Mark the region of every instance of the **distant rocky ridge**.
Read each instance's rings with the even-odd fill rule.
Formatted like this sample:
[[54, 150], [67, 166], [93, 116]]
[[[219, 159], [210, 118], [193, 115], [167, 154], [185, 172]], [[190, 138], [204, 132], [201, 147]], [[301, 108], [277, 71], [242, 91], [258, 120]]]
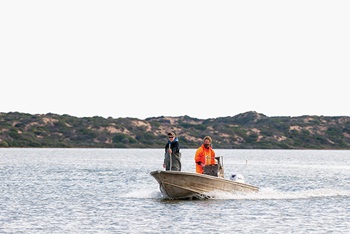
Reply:
[[346, 116], [331, 117], [323, 116], [277, 117], [269, 117], [263, 114], [252, 111], [233, 116], [205, 119], [198, 119], [187, 116], [173, 117], [162, 116], [149, 118], [142, 120], [135, 118], [105, 118], [97, 116], [80, 118], [68, 115], [59, 115], [50, 113], [33, 115], [19, 112], [0, 113], [0, 147], [71, 148], [163, 148], [167, 140], [166, 135], [167, 131], [175, 131], [179, 139], [181, 148], [195, 148], [199, 147], [204, 136], [209, 135], [213, 138], [213, 148], [220, 149], [350, 149], [350, 117]]

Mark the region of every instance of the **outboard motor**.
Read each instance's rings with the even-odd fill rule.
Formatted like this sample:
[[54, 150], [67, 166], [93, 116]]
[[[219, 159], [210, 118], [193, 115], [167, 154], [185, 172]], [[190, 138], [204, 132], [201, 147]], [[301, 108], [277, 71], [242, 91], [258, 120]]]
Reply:
[[241, 174], [232, 174], [230, 178], [231, 181], [237, 182], [244, 183], [244, 176]]

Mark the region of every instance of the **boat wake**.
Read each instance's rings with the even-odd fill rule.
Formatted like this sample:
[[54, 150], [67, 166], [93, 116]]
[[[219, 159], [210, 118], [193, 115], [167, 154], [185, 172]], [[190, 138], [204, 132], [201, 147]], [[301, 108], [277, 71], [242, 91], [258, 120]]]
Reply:
[[[281, 199], [305, 199], [314, 198], [337, 197], [350, 197], [350, 191], [346, 190], [324, 189], [320, 189], [297, 191], [281, 191], [271, 188], [260, 188], [259, 192], [255, 193], [244, 193], [236, 192], [234, 193], [218, 191], [211, 192], [206, 194], [207, 195], [204, 199], [231, 200], [229, 199], [238, 200], [258, 200]], [[155, 190], [151, 191], [146, 189], [142, 190], [131, 191], [121, 196], [124, 198], [129, 198], [160, 199], [164, 198], [160, 191]]]
[[209, 193], [210, 199], [228, 199], [255, 200], [278, 199], [307, 199], [311, 198], [334, 197], [350, 197], [350, 191], [348, 190], [323, 189], [319, 189], [299, 191], [279, 191], [272, 188], [260, 188], [259, 193], [250, 193], [246, 194], [242, 193], [237, 193], [215, 192]]

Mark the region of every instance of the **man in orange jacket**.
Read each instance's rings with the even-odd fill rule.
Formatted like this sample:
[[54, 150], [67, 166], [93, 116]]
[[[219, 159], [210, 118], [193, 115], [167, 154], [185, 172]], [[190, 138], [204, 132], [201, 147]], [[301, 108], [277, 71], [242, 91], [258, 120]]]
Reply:
[[203, 144], [197, 150], [194, 158], [196, 165], [196, 172], [202, 174], [203, 174], [204, 170], [204, 168], [206, 165], [210, 165], [215, 164], [215, 153], [213, 149], [212, 148], [212, 138], [209, 136], [205, 136], [203, 140]]

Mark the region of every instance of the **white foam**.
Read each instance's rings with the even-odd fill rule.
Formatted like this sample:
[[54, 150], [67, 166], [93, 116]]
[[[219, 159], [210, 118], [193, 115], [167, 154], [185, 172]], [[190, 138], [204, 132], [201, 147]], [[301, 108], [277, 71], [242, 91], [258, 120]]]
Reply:
[[154, 191], [146, 190], [134, 190], [136, 191], [131, 191], [120, 196], [120, 197], [129, 198], [162, 198], [162, 195], [160, 191], [152, 190]]
[[316, 197], [330, 197], [341, 196], [350, 197], [350, 190], [332, 189], [316, 189], [312, 190], [294, 191], [282, 191], [276, 190], [272, 188], [260, 188], [259, 192], [255, 193], [248, 193], [236, 192], [234, 193], [217, 191], [207, 194], [213, 199], [252, 199], [256, 200], [265, 199], [304, 199]]

